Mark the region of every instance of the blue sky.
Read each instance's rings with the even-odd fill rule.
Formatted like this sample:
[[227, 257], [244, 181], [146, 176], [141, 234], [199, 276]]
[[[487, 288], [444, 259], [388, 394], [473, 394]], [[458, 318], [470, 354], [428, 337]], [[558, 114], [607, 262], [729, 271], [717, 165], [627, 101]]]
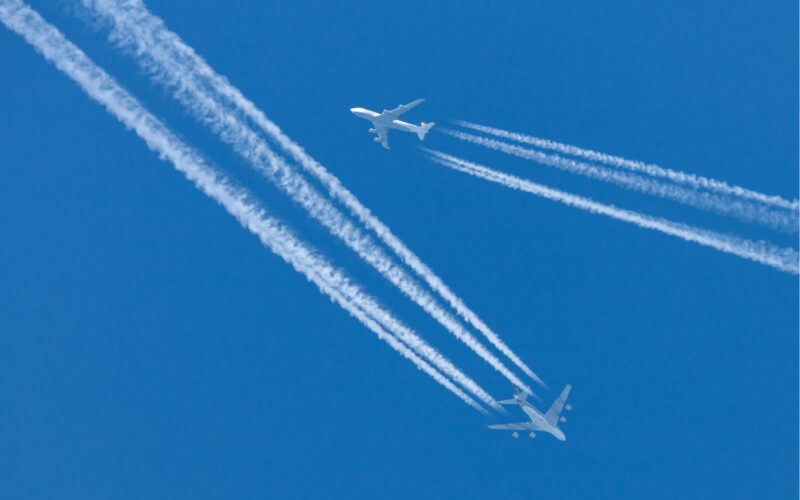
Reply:
[[[546, 436], [517, 440], [484, 427], [494, 422], [473, 411], [402, 359], [274, 255], [8, 29], [0, 29], [0, 139], [4, 179], [0, 186], [0, 323], [4, 326], [0, 351], [0, 496], [7, 498], [359, 497], [622, 498], [795, 497], [798, 478], [798, 278], [713, 250], [518, 193], [436, 166], [418, 152], [416, 138], [395, 132], [389, 152], [372, 143], [365, 123], [347, 112], [353, 105], [379, 109], [426, 96], [409, 120], [470, 120], [652, 162], [794, 199], [798, 186], [797, 7], [783, 2], [650, 5], [642, 2], [493, 4], [454, 2], [155, 2], [147, 5], [357, 195], [450, 285], [552, 388], [539, 392], [547, 405], [566, 382], [574, 384], [564, 444]], [[507, 382], [397, 292], [194, 121], [67, 2], [30, 3], [186, 139], [264, 198], [268, 206], [499, 399], [511, 392]], [[787, 246], [797, 246], [796, 237], [655, 200], [492, 153], [432, 132], [425, 145], [620, 206]]]

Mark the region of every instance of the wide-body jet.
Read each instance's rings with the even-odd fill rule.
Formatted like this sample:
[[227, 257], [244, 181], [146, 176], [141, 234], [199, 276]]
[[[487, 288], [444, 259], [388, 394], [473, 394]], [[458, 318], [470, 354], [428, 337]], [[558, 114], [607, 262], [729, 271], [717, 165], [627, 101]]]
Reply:
[[507, 430], [512, 431], [512, 436], [516, 439], [519, 435], [518, 431], [528, 431], [531, 438], [535, 438], [535, 431], [540, 431], [549, 433], [558, 439], [562, 441], [566, 439], [564, 434], [557, 424], [566, 420], [561, 414], [562, 409], [571, 410], [570, 404], [565, 405], [571, 387], [568, 383], [559, 396], [550, 407], [547, 412], [543, 414], [527, 401], [527, 392], [518, 390], [515, 386], [515, 392], [514, 399], [500, 401], [501, 404], [517, 404], [530, 418], [530, 422], [489, 425], [490, 429]]
[[399, 106], [392, 110], [384, 110], [381, 114], [361, 107], [351, 108], [351, 112], [357, 116], [372, 121], [373, 127], [368, 131], [376, 135], [374, 142], [380, 142], [385, 149], [389, 149], [388, 138], [388, 130], [393, 129], [409, 132], [416, 133], [420, 140], [423, 140], [426, 134], [434, 124], [433, 122], [428, 123], [422, 122], [421, 125], [416, 125], [399, 120], [398, 117], [424, 101], [424, 99], [418, 99], [408, 104]]

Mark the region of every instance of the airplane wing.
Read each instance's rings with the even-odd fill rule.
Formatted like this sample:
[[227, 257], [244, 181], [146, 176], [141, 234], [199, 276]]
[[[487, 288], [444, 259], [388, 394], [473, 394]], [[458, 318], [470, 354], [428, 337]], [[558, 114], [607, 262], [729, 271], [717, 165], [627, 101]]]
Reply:
[[415, 107], [424, 101], [424, 99], [418, 99], [408, 104], [401, 105], [391, 110], [384, 110], [381, 115], [384, 116], [391, 117], [393, 120], [411, 109]]
[[530, 431], [543, 430], [542, 427], [533, 422], [525, 422], [521, 423], [517, 423], [501, 424], [489, 425], [488, 428], [493, 429], [501, 430], [524, 431]]
[[380, 127], [382, 128], [377, 128], [377, 136], [380, 140], [381, 145], [386, 149], [390, 149], [388, 143], [388, 135], [389, 129], [384, 127]]
[[558, 421], [562, 410], [566, 402], [568, 396], [571, 389], [571, 385], [567, 384], [559, 396], [550, 407], [545, 415], [545, 419], [550, 423], [555, 425]]

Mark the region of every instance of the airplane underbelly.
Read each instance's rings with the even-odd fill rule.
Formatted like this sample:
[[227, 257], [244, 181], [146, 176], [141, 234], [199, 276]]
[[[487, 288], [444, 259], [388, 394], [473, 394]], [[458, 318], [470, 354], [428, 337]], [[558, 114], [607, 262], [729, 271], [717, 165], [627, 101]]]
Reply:
[[545, 419], [539, 414], [536, 412], [527, 408], [523, 408], [523, 409], [527, 415], [528, 415], [532, 422], [541, 425], [545, 423], [546, 423]]

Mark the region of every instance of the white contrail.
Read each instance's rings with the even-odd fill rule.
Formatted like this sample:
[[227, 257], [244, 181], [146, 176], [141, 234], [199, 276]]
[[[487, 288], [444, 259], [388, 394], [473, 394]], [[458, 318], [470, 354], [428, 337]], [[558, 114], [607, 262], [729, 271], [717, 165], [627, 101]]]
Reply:
[[392, 347], [449, 390], [478, 411], [485, 412], [482, 407], [438, 371], [380, 326], [376, 320], [397, 326], [404, 341], [428, 357], [466, 387], [472, 385], [475, 393], [494, 408], [500, 406], [473, 382], [458, 372], [449, 369], [451, 363], [393, 318], [335, 268], [298, 239], [276, 219], [270, 216], [241, 189], [235, 187], [215, 170], [207, 165], [196, 152], [181, 142], [156, 118], [56, 29], [20, 0], [0, 0], [0, 20], [10, 29], [20, 35], [47, 59], [73, 80], [93, 99], [101, 104], [122, 123], [133, 130], [145, 141], [149, 148], [168, 160], [203, 192], [219, 203], [246, 228], [258, 236], [262, 243], [303, 274], [320, 289]]
[[[165, 84], [188, 110], [209, 126], [257, 169], [266, 175], [318, 220], [449, 331], [515, 385], [529, 390], [526, 384], [509, 369], [468, 331], [410, 276], [355, 226], [334, 206], [270, 149], [268, 145], [231, 110], [226, 108], [206, 91], [207, 83], [203, 78], [211, 69], [206, 66], [206, 71], [197, 70], [195, 64], [181, 65], [192, 58], [174, 48], [174, 40], [179, 38], [164, 28], [162, 21], [149, 13], [139, 1], [126, 1], [83, 0], [84, 4], [111, 22], [113, 41], [131, 49], [139, 63], [154, 74], [156, 81]], [[360, 204], [360, 214], [368, 218], [376, 231], [383, 239], [406, 251], [401, 257], [414, 255]], [[329, 190], [357, 203], [354, 197], [342, 187], [338, 180], [318, 165], [317, 174], [325, 173]], [[495, 336], [496, 344], [532, 377], [541, 383], [539, 378]], [[159, 36], [171, 39], [171, 44], [156, 43], [152, 30], [157, 28]], [[429, 281], [434, 277], [428, 268]], [[312, 160], [308, 159], [304, 164], [307, 168]], [[302, 151], [297, 145], [291, 151]]]
[[743, 200], [706, 192], [700, 192], [693, 188], [687, 188], [671, 183], [571, 159], [554, 154], [549, 154], [490, 138], [443, 128], [440, 131], [456, 138], [508, 154], [602, 181], [616, 184], [625, 188], [671, 200], [697, 208], [762, 224], [781, 231], [794, 232], [798, 230], [798, 218], [796, 213]]
[[747, 259], [767, 265], [788, 273], [798, 274], [798, 252], [790, 248], [779, 248], [763, 241], [755, 242], [682, 224], [597, 202], [588, 198], [582, 197], [551, 188], [437, 151], [421, 148], [431, 155], [431, 159], [444, 166], [518, 190], [526, 192], [597, 214], [601, 214], [642, 227], [655, 230]]
[[461, 120], [457, 120], [457, 124], [464, 127], [501, 137], [570, 155], [577, 156], [626, 169], [645, 173], [654, 177], [664, 178], [671, 181], [752, 200], [782, 208], [797, 211], [800, 206], [799, 200], [788, 201], [778, 196], [767, 195], [735, 185], [730, 185], [725, 182], [669, 169], [655, 165], [606, 154], [553, 141]]
[[94, 7], [96, 11], [113, 20], [118, 34], [114, 39], [127, 45], [134, 46], [137, 54], [147, 54], [153, 64], [158, 65], [157, 71], [161, 74], [171, 73], [173, 82], [177, 75], [173, 73], [176, 69], [182, 78], [194, 77], [208, 82], [215, 91], [266, 132], [305, 169], [317, 178], [328, 189], [329, 193], [341, 202], [367, 227], [371, 230], [455, 309], [457, 313], [478, 330], [497, 348], [529, 376], [542, 383], [539, 378], [461, 299], [398, 238], [351, 193], [341, 183], [338, 179], [289, 138], [249, 100], [223, 77], [215, 73], [213, 69], [175, 34], [166, 29], [162, 20], [152, 14], [138, 1], [115, 3], [91, 0], [83, 0], [85, 4]]

